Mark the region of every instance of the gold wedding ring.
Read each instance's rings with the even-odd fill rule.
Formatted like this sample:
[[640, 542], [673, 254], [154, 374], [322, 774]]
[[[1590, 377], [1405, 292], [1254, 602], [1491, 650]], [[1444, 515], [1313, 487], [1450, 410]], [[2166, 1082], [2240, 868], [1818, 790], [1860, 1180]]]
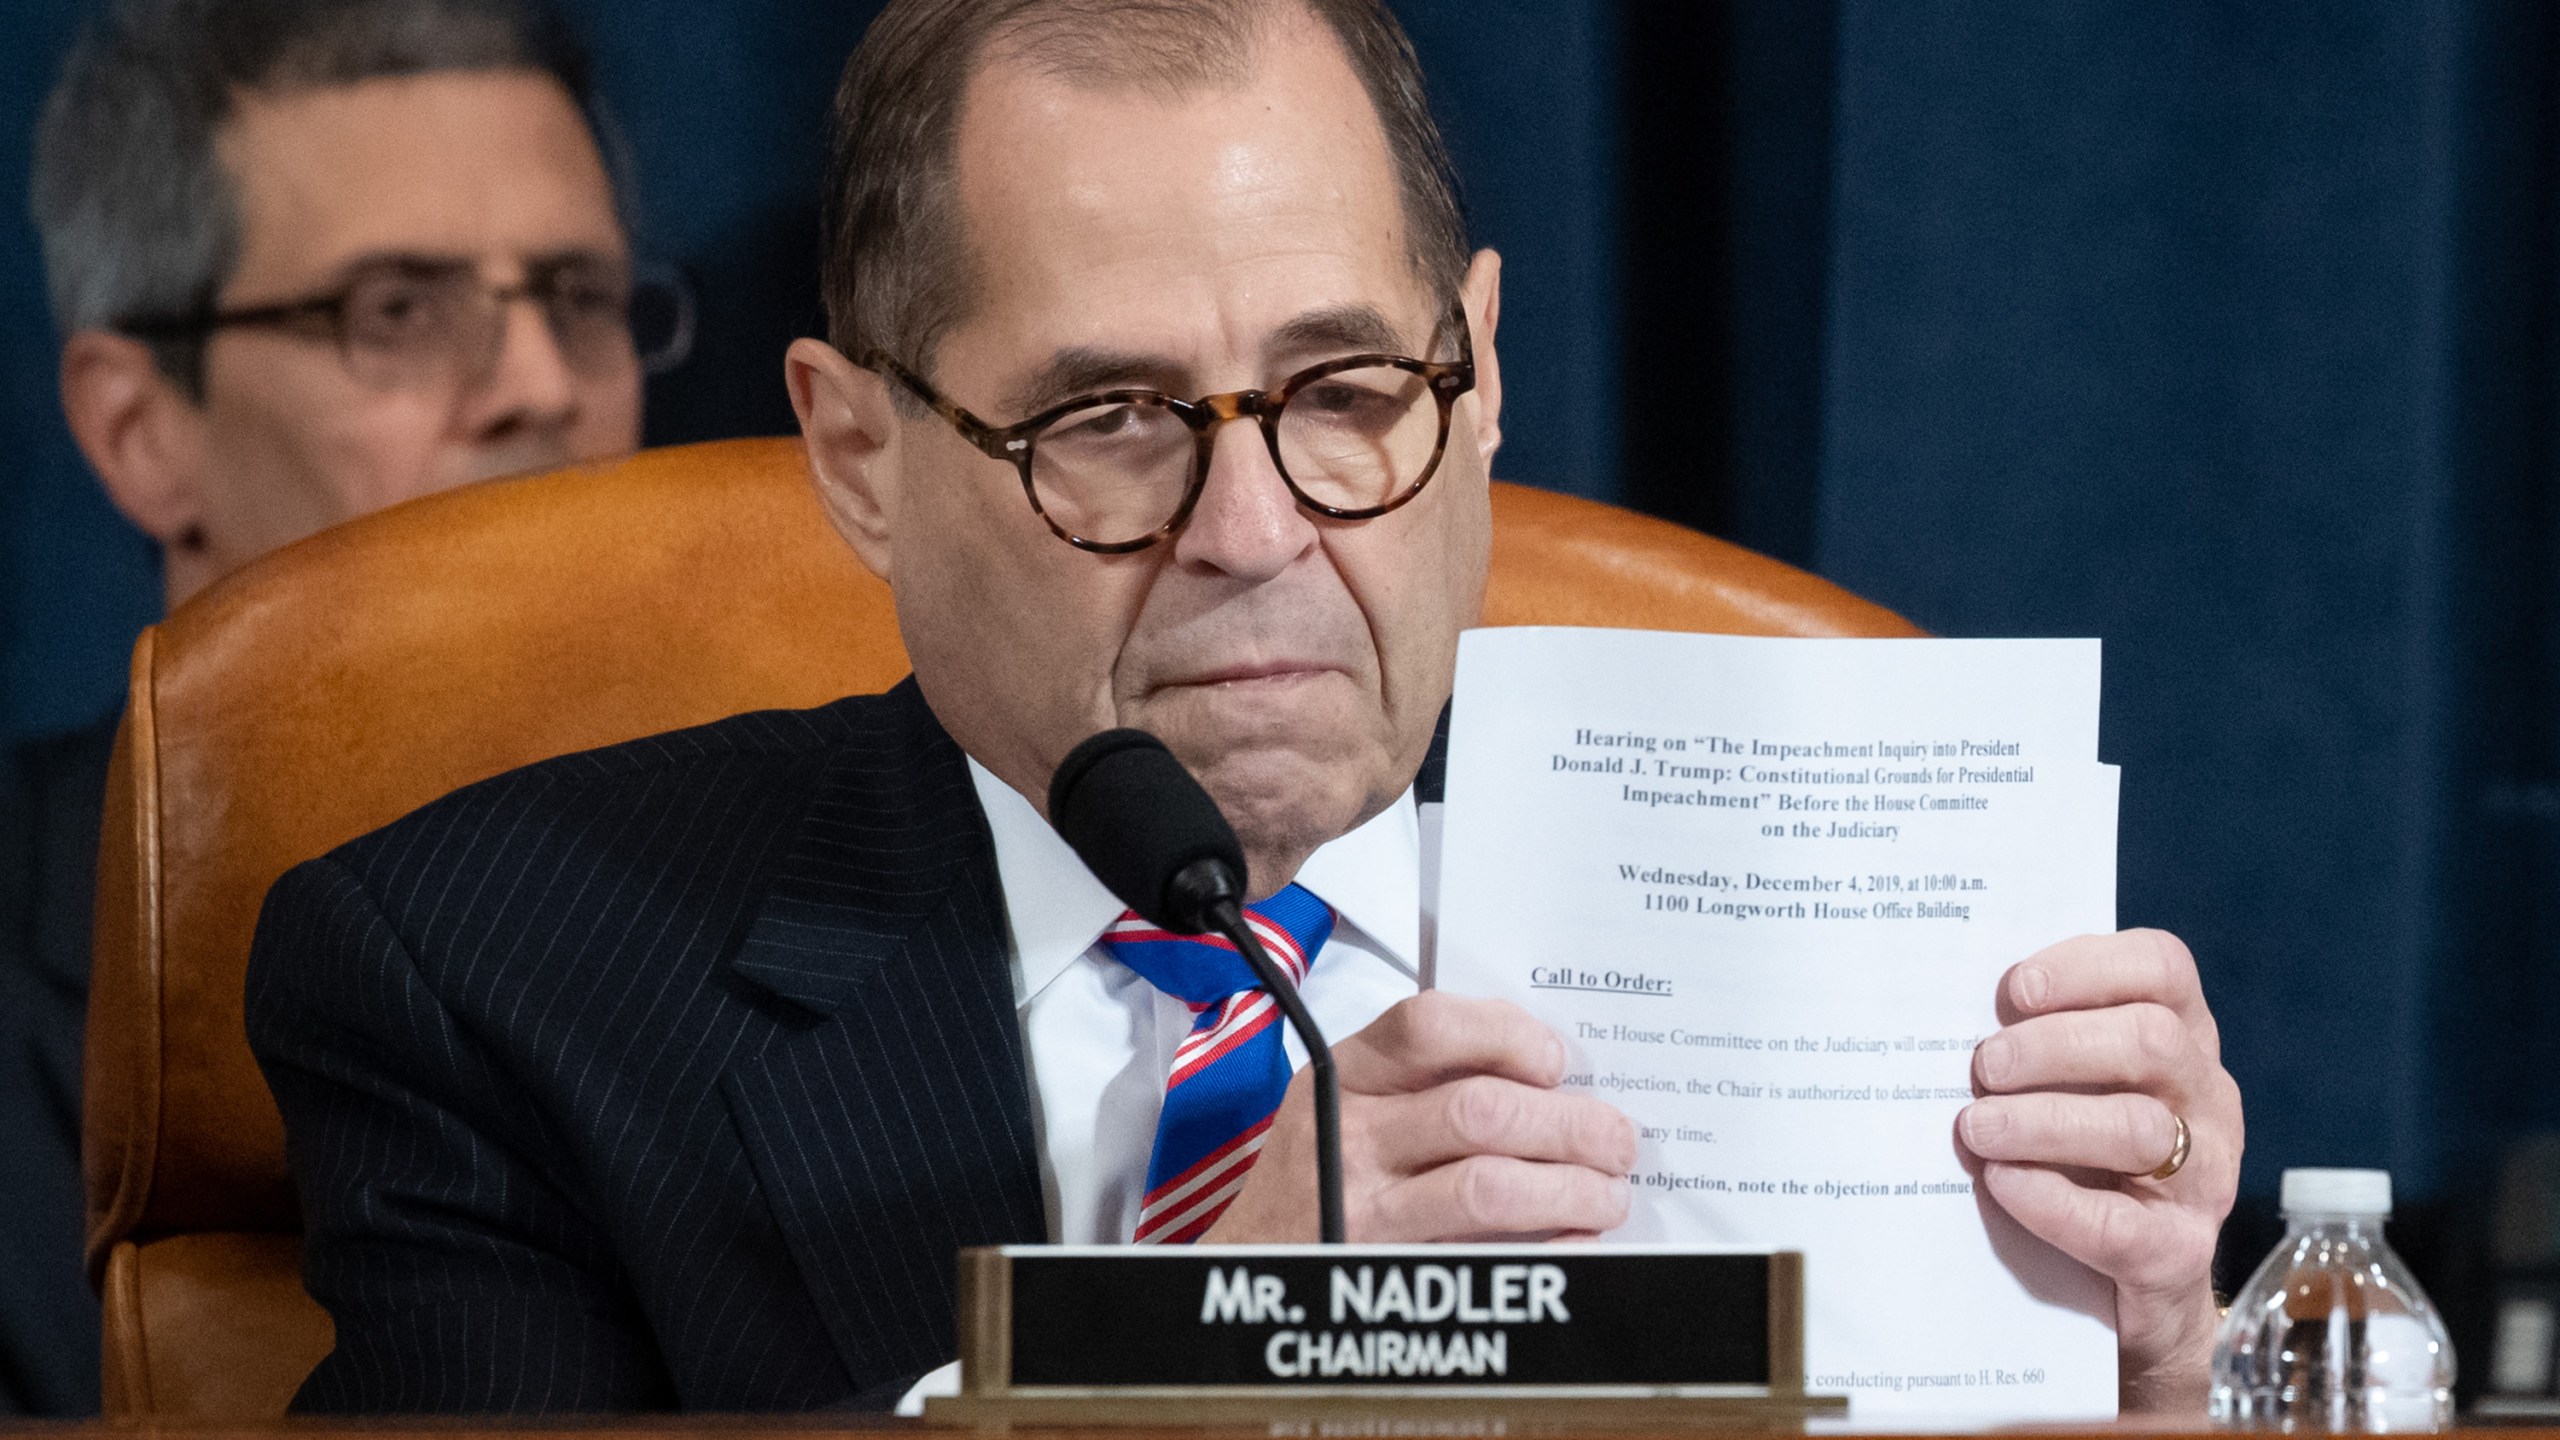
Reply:
[[2149, 1173], [2148, 1178], [2158, 1181], [2165, 1181], [2179, 1172], [2189, 1158], [2191, 1147], [2191, 1133], [2187, 1121], [2181, 1116], [2173, 1115], [2175, 1138], [2172, 1150], [2167, 1159], [2157, 1168]]

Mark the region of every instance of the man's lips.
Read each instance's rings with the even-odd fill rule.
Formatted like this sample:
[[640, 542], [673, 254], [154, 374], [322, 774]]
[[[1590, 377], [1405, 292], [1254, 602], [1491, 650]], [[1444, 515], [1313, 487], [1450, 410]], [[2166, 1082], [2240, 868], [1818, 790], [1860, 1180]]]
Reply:
[[1171, 681], [1167, 687], [1209, 687], [1263, 684], [1281, 684], [1311, 679], [1321, 675], [1343, 673], [1339, 666], [1304, 660], [1272, 660], [1236, 663]]

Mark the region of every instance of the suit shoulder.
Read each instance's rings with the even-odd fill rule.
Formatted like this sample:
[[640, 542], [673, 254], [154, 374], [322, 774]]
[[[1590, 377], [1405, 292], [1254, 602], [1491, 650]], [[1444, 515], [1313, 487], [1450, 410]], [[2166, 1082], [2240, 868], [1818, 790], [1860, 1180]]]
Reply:
[[750, 712], [531, 763], [455, 793], [517, 781], [537, 780], [554, 785], [608, 785], [634, 775], [707, 766], [718, 767], [736, 761], [785, 766], [818, 762], [839, 746], [877, 739], [912, 720], [897, 691], [888, 694], [852, 696], [809, 709], [775, 709]]
[[412, 891], [424, 873], [449, 873], [459, 868], [516, 870], [581, 854], [611, 855], [628, 865], [731, 845], [789, 829], [822, 778], [843, 756], [890, 757], [915, 748], [917, 724], [932, 725], [909, 685], [885, 695], [848, 697], [813, 709], [758, 711], [536, 762], [463, 787], [334, 850], [327, 857], [377, 896]]

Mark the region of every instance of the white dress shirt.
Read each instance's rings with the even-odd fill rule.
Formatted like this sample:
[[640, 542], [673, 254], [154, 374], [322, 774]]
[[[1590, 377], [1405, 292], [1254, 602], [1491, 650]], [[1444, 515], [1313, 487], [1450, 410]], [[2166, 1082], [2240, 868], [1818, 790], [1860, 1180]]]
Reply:
[[[1174, 1051], [1197, 1017], [1185, 1003], [1156, 989], [1096, 942], [1124, 910], [1027, 800], [973, 760], [969, 770], [991, 828], [1011, 935], [1015, 999], [1025, 1040], [1050, 1239], [1065, 1243], [1128, 1243], [1141, 1210], [1153, 1138]], [[1335, 908], [1337, 924], [1300, 989], [1308, 1008], [1329, 1040], [1345, 1038], [1418, 989], [1421, 853], [1415, 807], [1409, 794], [1359, 828], [1319, 848], [1300, 870], [1296, 881]], [[1284, 1025], [1284, 1042], [1293, 1070], [1304, 1063], [1303, 1049]]]
[[[1174, 1050], [1197, 1018], [1186, 1004], [1155, 989], [1097, 943], [1124, 909], [1028, 802], [972, 758], [969, 770], [992, 833], [1011, 937], [1014, 992], [1025, 1044], [1049, 1238], [1062, 1243], [1123, 1244], [1132, 1236], [1142, 1207], [1147, 1167]], [[1423, 843], [1411, 792], [1366, 824], [1318, 849], [1301, 868], [1296, 881], [1335, 908], [1337, 923], [1299, 990], [1328, 1042], [1347, 1037], [1420, 988]], [[919, 1378], [895, 1408], [899, 1415], [918, 1416], [927, 1397], [958, 1394], [957, 1361]], [[1306, 1061], [1302, 1045], [1284, 1025], [1283, 1040], [1293, 1071]]]

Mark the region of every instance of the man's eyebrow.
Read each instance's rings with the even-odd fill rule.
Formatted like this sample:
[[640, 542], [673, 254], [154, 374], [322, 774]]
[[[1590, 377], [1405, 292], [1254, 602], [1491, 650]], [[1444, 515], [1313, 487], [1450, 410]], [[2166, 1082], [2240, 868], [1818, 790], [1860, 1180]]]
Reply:
[[1152, 388], [1170, 392], [1181, 383], [1184, 368], [1167, 357], [1081, 346], [1056, 351], [1048, 361], [999, 398], [999, 418], [991, 418], [991, 423], [1009, 424], [1041, 412], [1058, 403], [1091, 393], [1120, 388]]
[[[1165, 356], [1081, 346], [1063, 349], [998, 400], [1006, 423], [1029, 417], [1066, 400], [1115, 388], [1152, 388], [1190, 398], [1179, 391], [1188, 373], [1183, 365]], [[1351, 303], [1302, 313], [1277, 328], [1263, 345], [1266, 363], [1275, 368], [1357, 353], [1403, 353], [1407, 342], [1379, 308], [1364, 303]]]
[[603, 250], [585, 246], [572, 246], [554, 250], [530, 253], [522, 256], [522, 262], [528, 271], [555, 270], [584, 265], [606, 267], [629, 264], [628, 260]]
[[1303, 313], [1280, 326], [1264, 345], [1265, 357], [1276, 364], [1358, 353], [1403, 353], [1408, 342], [1378, 307], [1363, 303], [1351, 303]]
[[399, 250], [377, 250], [360, 253], [342, 261], [330, 271], [332, 278], [341, 280], [375, 271], [397, 271], [413, 273], [442, 273], [473, 268], [475, 262], [471, 256], [452, 253]]
[[[387, 249], [363, 252], [340, 263], [331, 273], [331, 283], [343, 283], [363, 274], [390, 271], [418, 275], [436, 275], [477, 270], [479, 257], [459, 253]], [[522, 263], [528, 272], [556, 271], [582, 265], [607, 266], [620, 263], [611, 253], [588, 246], [571, 246], [523, 255]]]

